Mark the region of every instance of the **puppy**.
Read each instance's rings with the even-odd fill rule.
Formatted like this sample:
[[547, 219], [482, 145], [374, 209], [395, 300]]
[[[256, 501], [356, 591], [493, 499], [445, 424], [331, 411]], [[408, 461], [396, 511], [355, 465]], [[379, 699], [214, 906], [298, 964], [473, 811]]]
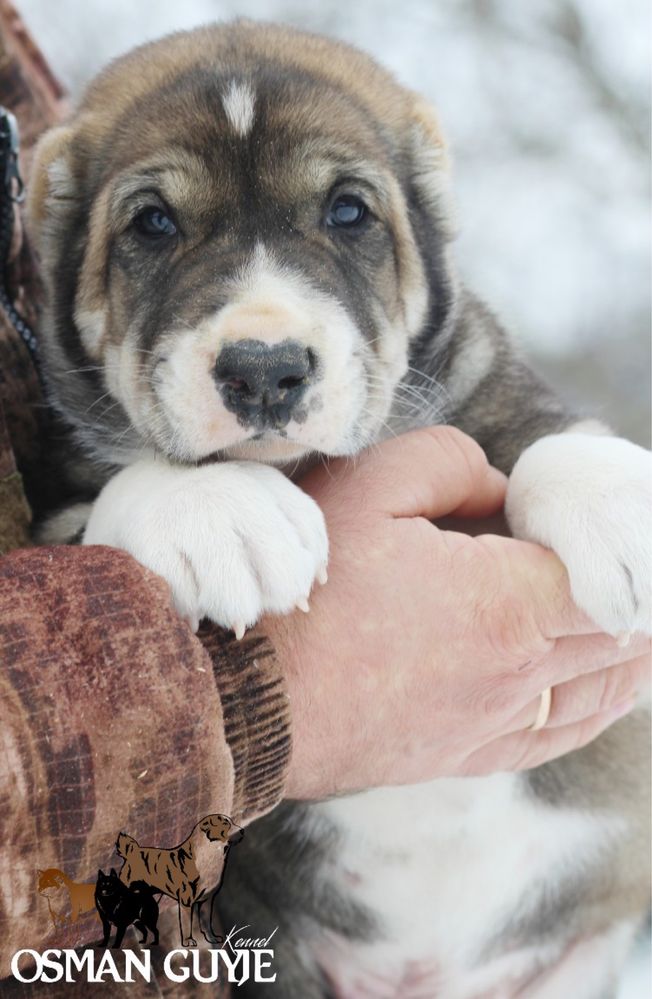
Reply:
[[124, 861], [119, 873], [119, 880], [127, 886], [137, 883], [144, 883], [178, 901], [180, 935], [182, 947], [197, 945], [192, 933], [195, 910], [198, 917], [201, 906], [211, 892], [218, 891], [221, 886], [230, 845], [240, 841], [244, 832], [225, 815], [211, 814], [199, 821], [186, 840], [174, 849], [162, 849], [154, 847], [141, 847], [134, 838], [124, 833], [119, 834], [115, 848]]
[[[349, 455], [392, 431], [446, 420], [474, 437], [510, 479], [507, 510], [513, 533], [553, 548], [566, 564], [575, 600], [602, 629], [617, 637], [650, 628], [652, 549], [649, 515], [651, 466], [649, 453], [568, 410], [527, 367], [492, 314], [460, 282], [453, 262], [448, 160], [439, 125], [432, 109], [364, 55], [340, 43], [277, 27], [241, 22], [171, 36], [120, 58], [98, 77], [69, 121], [44, 137], [37, 152], [31, 196], [31, 231], [40, 251], [48, 296], [42, 345], [53, 404], [72, 432], [71, 465], [79, 483], [106, 482], [94, 504], [67, 510], [52, 519], [43, 537], [66, 541], [85, 526], [84, 542], [122, 546], [169, 581], [178, 610], [195, 626], [204, 615], [240, 634], [264, 612], [283, 613], [305, 604], [315, 579], [325, 580], [328, 547], [322, 514], [283, 472], [324, 456]], [[617, 725], [588, 748], [533, 771], [374, 791], [305, 808], [286, 806], [255, 826], [236, 863], [225, 916], [261, 926], [278, 924], [279, 994], [304, 999], [323, 995], [463, 999], [485, 995], [596, 999], [612, 994], [623, 957], [647, 904], [647, 713], [641, 711]], [[387, 815], [403, 816], [399, 840]]]
[[75, 923], [82, 916], [95, 910], [95, 904], [94, 895], [95, 885], [91, 883], [76, 883], [63, 872], [55, 867], [43, 870], [38, 869], [38, 893], [47, 900], [50, 917], [54, 928]]

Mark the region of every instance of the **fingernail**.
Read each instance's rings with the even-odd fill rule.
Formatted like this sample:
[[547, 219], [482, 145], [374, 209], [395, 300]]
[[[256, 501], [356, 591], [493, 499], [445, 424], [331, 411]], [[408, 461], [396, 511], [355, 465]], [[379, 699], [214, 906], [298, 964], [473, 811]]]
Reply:
[[615, 720], [627, 714], [635, 707], [637, 700], [635, 696], [615, 705], [606, 712], [605, 713], [605, 718]]

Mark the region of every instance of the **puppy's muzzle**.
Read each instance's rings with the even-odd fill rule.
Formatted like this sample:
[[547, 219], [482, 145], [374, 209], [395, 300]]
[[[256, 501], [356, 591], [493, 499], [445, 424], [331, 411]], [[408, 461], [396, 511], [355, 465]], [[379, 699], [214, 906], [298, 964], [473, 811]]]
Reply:
[[314, 352], [296, 341], [287, 340], [270, 346], [259, 340], [247, 339], [226, 344], [219, 355], [214, 370], [214, 376], [226, 408], [235, 413], [240, 424], [258, 429], [282, 429], [293, 418], [305, 419], [299, 411], [299, 405], [309, 384], [314, 380], [316, 365]]

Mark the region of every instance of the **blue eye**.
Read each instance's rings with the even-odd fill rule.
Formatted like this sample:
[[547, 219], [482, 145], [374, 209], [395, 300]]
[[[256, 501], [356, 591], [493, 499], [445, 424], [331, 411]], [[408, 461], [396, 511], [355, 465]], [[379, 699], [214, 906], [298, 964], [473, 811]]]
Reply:
[[328, 226], [339, 228], [351, 228], [360, 225], [367, 215], [367, 207], [359, 197], [352, 195], [341, 195], [336, 198], [329, 210], [326, 221]]
[[152, 238], [170, 237], [176, 235], [177, 231], [176, 226], [170, 217], [160, 208], [152, 206], [144, 209], [135, 217], [133, 224], [136, 229], [141, 235]]

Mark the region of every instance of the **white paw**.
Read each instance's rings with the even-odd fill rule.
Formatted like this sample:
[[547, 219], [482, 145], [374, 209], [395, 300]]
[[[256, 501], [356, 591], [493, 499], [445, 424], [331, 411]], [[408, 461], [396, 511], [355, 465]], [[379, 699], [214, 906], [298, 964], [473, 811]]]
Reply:
[[514, 536], [538, 542], [556, 552], [567, 568], [574, 600], [603, 630], [615, 636], [641, 631], [649, 634], [652, 630], [652, 454], [641, 447], [619, 438], [571, 433], [542, 438], [526, 450], [516, 464], [509, 481], [506, 508], [507, 517]]
[[235, 631], [238, 637], [265, 612], [284, 614], [297, 607], [308, 610], [307, 600], [315, 578], [324, 580], [329, 546], [323, 516], [316, 503], [275, 468], [251, 462], [218, 463], [195, 468], [171, 466], [161, 459], [145, 458], [120, 471], [105, 487], [95, 502], [82, 543], [103, 544], [124, 549], [169, 582], [177, 610], [195, 629], [203, 616]]

